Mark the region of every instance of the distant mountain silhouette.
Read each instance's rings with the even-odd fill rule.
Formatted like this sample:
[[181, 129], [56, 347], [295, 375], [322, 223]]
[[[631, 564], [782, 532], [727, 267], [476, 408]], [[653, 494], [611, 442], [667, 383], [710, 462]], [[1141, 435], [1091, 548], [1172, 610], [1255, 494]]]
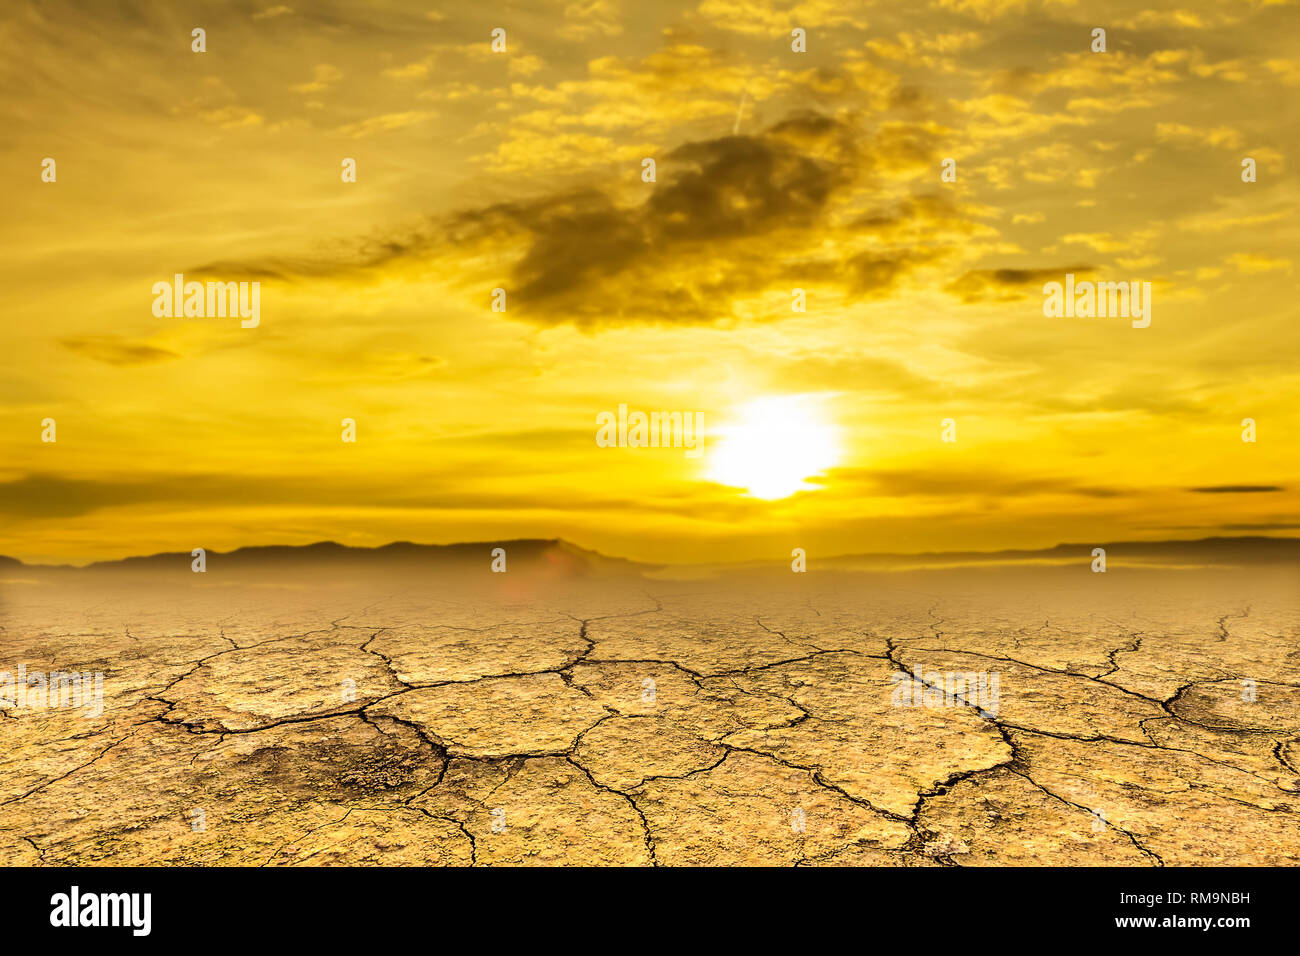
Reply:
[[[490, 567], [494, 547], [505, 549], [508, 570], [540, 571], [567, 577], [591, 575], [639, 575], [670, 567], [611, 557], [561, 539], [519, 539], [438, 545], [396, 542], [377, 547], [354, 547], [327, 540], [304, 546], [286, 545], [251, 546], [224, 553], [208, 550], [206, 557], [209, 570], [308, 572], [327, 570], [418, 573], [424, 570], [482, 572]], [[809, 555], [809, 570], [880, 570], [971, 565], [1012, 565], [1090, 560], [1093, 547], [1105, 547], [1108, 561], [1119, 563], [1245, 565], [1300, 562], [1300, 538], [1248, 537], [1216, 537], [1187, 541], [1144, 541], [1062, 544], [1039, 550], [1019, 549], [985, 552], [864, 553], [822, 557]], [[190, 552], [172, 552], [97, 562], [81, 567], [65, 565], [32, 565], [0, 555], [0, 570], [97, 573], [130, 571], [168, 573], [191, 568]], [[789, 559], [778, 553], [771, 561], [711, 562], [697, 567], [744, 569], [785, 565]]]
[[1009, 564], [1070, 561], [1090, 558], [1095, 547], [1105, 548], [1108, 561], [1177, 564], [1250, 564], [1300, 562], [1300, 538], [1279, 538], [1263, 536], [1215, 537], [1186, 541], [1145, 541], [1065, 543], [1044, 549], [1011, 549], [992, 552], [963, 551], [959, 552], [930, 552], [910, 554], [876, 553], [833, 556], [819, 562], [830, 567], [869, 566], [887, 567], [980, 564]]
[[[588, 574], [634, 574], [655, 570], [657, 566], [608, 557], [560, 539], [519, 539], [502, 541], [431, 545], [402, 541], [375, 547], [354, 547], [327, 540], [303, 546], [289, 545], [248, 546], [228, 552], [206, 551], [208, 570], [256, 571], [274, 569], [278, 571], [367, 570], [375, 571], [466, 570], [482, 571], [490, 567], [493, 549], [502, 548], [506, 553], [507, 570], [543, 570], [572, 577]], [[189, 571], [193, 558], [191, 552], [168, 552], [92, 563], [81, 567], [65, 565], [27, 565], [16, 559], [0, 556], [0, 566], [45, 571], [70, 571], [92, 573], [123, 571], [154, 572]]]

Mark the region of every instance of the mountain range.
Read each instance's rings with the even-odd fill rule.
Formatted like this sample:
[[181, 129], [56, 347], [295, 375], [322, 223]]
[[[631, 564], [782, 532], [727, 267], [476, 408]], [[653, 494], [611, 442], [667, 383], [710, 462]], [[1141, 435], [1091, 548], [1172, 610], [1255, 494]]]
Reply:
[[[480, 570], [489, 568], [496, 548], [505, 549], [507, 569], [541, 570], [567, 576], [606, 575], [622, 576], [652, 574], [673, 567], [608, 556], [558, 538], [473, 542], [439, 545], [399, 541], [376, 547], [355, 547], [327, 540], [307, 545], [246, 546], [229, 552], [206, 552], [208, 569], [222, 568], [248, 572], [341, 569], [384, 571], [455, 570]], [[1147, 541], [1100, 543], [1063, 543], [1047, 549], [908, 553], [883, 552], [828, 556], [807, 555], [808, 570], [907, 570], [969, 566], [1058, 565], [1091, 561], [1094, 547], [1104, 547], [1111, 563], [1155, 565], [1248, 565], [1300, 563], [1300, 538], [1248, 537], [1216, 537], [1187, 541]], [[0, 556], [0, 571], [71, 572], [85, 573], [189, 571], [193, 558], [189, 552], [168, 552], [92, 563], [84, 566], [27, 564], [13, 557]], [[681, 566], [686, 568], [722, 570], [789, 566], [790, 556], [778, 552], [771, 562], [745, 562]]]

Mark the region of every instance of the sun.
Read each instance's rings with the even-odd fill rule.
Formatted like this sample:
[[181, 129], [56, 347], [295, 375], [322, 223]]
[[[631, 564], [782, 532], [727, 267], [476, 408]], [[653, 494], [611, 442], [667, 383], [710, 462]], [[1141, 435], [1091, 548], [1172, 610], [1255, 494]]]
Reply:
[[806, 480], [835, 465], [840, 460], [836, 429], [822, 418], [816, 396], [769, 396], [751, 401], [738, 408], [731, 424], [719, 427], [709, 449], [709, 479], [722, 484], [745, 489], [750, 496], [769, 500], [783, 498], [814, 487]]

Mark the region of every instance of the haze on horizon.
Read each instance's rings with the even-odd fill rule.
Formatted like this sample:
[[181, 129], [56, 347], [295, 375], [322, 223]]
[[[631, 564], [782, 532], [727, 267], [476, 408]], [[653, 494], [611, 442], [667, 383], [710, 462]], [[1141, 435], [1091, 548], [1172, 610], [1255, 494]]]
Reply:
[[[352, 545], [560, 537], [608, 555], [648, 561], [741, 561], [790, 555], [1043, 548], [1074, 541], [1186, 539], [1300, 532], [1295, 271], [1297, 184], [1288, 145], [1300, 141], [1300, 17], [1295, 4], [1238, 0], [1144, 4], [950, 0], [921, 4], [715, 0], [647, 5], [591, 0], [519, 4], [203, 2], [182, 13], [161, 0], [129, 0], [104, 9], [23, 0], [0, 10], [0, 167], [6, 187], [0, 291], [7, 345], [0, 385], [0, 553], [32, 562], [76, 563], [159, 552], [333, 540]], [[1066, 275], [1153, 283], [1153, 321], [1043, 317], [1041, 286]], [[188, 279], [261, 282], [261, 322], [153, 316], [151, 286], [180, 272]], [[701, 413], [705, 452], [597, 446], [596, 417], [619, 408]], [[808, 53], [790, 52], [791, 28], [807, 29]], [[1092, 28], [1107, 29], [1108, 53], [1089, 51]], [[492, 28], [507, 29], [508, 53], [491, 53]], [[207, 30], [207, 53], [190, 52], [192, 28]], [[1241, 182], [1242, 158], [1257, 160], [1258, 183]], [[807, 290], [807, 313], [791, 313], [791, 289]], [[341, 419], [356, 419], [357, 443], [340, 442]], [[356, 158], [357, 183], [339, 181], [343, 158]], [[42, 158], [57, 159], [57, 182], [40, 181]], [[58, 442], [41, 442], [42, 419], [56, 419]], [[939, 181], [946, 157], [957, 160], [957, 182]], [[641, 181], [643, 158], [657, 160], [657, 182]], [[508, 290], [507, 312], [489, 308], [496, 287]], [[1258, 441], [1241, 441], [1242, 419], [1257, 422]], [[940, 441], [948, 417], [958, 441]]]

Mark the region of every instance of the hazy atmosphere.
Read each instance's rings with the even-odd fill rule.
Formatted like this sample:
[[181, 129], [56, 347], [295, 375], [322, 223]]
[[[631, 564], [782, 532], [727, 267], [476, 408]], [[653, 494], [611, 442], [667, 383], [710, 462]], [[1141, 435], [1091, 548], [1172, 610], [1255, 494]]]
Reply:
[[[30, 561], [80, 562], [152, 552], [335, 540], [352, 545], [558, 537], [607, 553], [651, 561], [788, 559], [795, 545], [815, 554], [1050, 547], [1055, 543], [1296, 533], [1296, 216], [1300, 15], [1288, 3], [1090, 4], [963, 0], [910, 4], [725, 0], [653, 5], [601, 0], [471, 5], [290, 3], [6, 3], [0, 17], [5, 366], [0, 385], [0, 552]], [[1045, 317], [1042, 287], [1074, 278], [1151, 284], [1147, 328], [1123, 318]], [[600, 446], [597, 417], [621, 407], [698, 415], [702, 450]], [[259, 320], [158, 315], [154, 284], [187, 281], [260, 282]]]

